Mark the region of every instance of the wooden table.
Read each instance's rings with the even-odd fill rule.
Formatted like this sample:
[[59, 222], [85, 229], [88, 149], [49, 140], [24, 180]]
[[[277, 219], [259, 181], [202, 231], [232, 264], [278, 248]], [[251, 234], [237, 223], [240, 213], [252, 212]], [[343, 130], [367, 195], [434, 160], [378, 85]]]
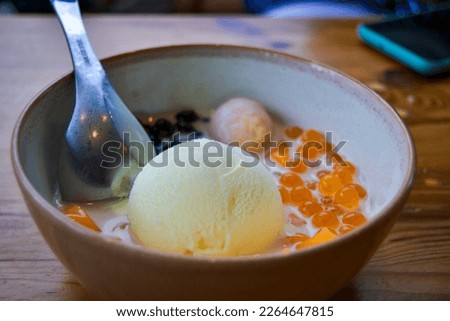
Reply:
[[[364, 82], [380, 93], [397, 109], [408, 125], [414, 137], [418, 154], [417, 178], [412, 194], [392, 232], [370, 262], [334, 299], [395, 300], [450, 299], [450, 78], [426, 80], [411, 73], [403, 67], [360, 43], [355, 32], [357, 20], [274, 20], [241, 16], [234, 17], [215, 17], [126, 15], [122, 16], [87, 16], [86, 26], [94, 47], [100, 58], [142, 48], [187, 43], [226, 43], [269, 48], [287, 52], [330, 65]], [[10, 158], [10, 138], [14, 124], [20, 113], [33, 96], [49, 83], [71, 70], [70, 58], [62, 32], [55, 16], [0, 16], [0, 279], [0, 299], [31, 299], [68, 300], [89, 299], [88, 295], [49, 250], [30, 217], [14, 178]]]

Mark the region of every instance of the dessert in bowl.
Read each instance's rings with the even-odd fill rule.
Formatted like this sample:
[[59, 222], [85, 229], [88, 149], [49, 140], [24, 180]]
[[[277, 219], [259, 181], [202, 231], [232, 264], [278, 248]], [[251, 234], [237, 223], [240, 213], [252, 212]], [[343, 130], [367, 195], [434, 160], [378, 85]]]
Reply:
[[[201, 115], [209, 115], [221, 104], [234, 97], [247, 97], [262, 104], [275, 124], [282, 124], [284, 138], [308, 140], [308, 134], [333, 132], [333, 143], [347, 141], [340, 153], [355, 166], [357, 172], [343, 178], [350, 181], [336, 185], [333, 197], [350, 183], [364, 188], [357, 205], [317, 203], [321, 209], [306, 218], [301, 216], [318, 206], [304, 203], [315, 201], [320, 193], [328, 193], [321, 180], [326, 175], [332, 182], [340, 170], [339, 165], [332, 163], [328, 173], [314, 174], [316, 178], [305, 178], [306, 171], [287, 170], [277, 173], [269, 184], [279, 185], [281, 194], [276, 195], [281, 205], [299, 212], [285, 213], [286, 237], [291, 241], [274, 248], [267, 242], [267, 248], [244, 251], [231, 251], [224, 256], [195, 250], [205, 248], [203, 239], [197, 248], [174, 249], [157, 246], [154, 241], [146, 242], [138, 231], [138, 242], [126, 242], [78, 224], [62, 213], [57, 195], [58, 179], [57, 174], [58, 154], [73, 106], [74, 89], [72, 76], [68, 75], [50, 86], [34, 99], [19, 119], [13, 138], [12, 153], [15, 172], [30, 211], [46, 241], [61, 261], [77, 278], [83, 286], [99, 297], [113, 299], [324, 299], [333, 294], [354, 276], [370, 258], [388, 232], [407, 197], [412, 184], [414, 168], [414, 148], [408, 131], [395, 111], [378, 96], [363, 85], [331, 69], [294, 57], [264, 50], [227, 46], [181, 46], [146, 50], [107, 59], [104, 64], [115, 87], [129, 108], [137, 115], [174, 115], [182, 109], [193, 108]], [[337, 213], [330, 219], [324, 219], [321, 210], [334, 205], [347, 209], [345, 213]], [[213, 115], [207, 125], [212, 127], [208, 135], [215, 139], [217, 126]], [[308, 241], [323, 229], [327, 235], [317, 242]], [[298, 199], [307, 189], [316, 199]], [[343, 217], [363, 209], [362, 217]], [[268, 158], [275, 156], [275, 162], [280, 159], [278, 154], [269, 153]], [[101, 230], [106, 229], [101, 221], [97, 227]], [[203, 182], [194, 182], [193, 189]], [[301, 231], [306, 226], [314, 228]]]

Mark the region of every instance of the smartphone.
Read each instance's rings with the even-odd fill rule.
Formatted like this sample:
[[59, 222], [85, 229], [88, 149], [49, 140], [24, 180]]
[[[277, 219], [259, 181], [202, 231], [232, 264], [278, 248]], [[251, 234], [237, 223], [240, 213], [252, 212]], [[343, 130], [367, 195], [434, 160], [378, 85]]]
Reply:
[[359, 25], [357, 29], [358, 34], [362, 41], [391, 57], [410, 68], [419, 74], [425, 76], [432, 76], [450, 71], [450, 6], [446, 6], [445, 8], [407, 17], [390, 19], [379, 22], [366, 23]]

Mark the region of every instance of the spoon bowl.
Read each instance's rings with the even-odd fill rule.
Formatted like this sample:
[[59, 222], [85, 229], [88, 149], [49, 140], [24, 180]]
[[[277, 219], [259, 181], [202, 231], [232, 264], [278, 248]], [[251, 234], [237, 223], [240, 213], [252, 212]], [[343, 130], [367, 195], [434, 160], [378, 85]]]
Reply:
[[117, 94], [89, 42], [82, 21], [78, 1], [74, 0], [50, 0], [63, 28], [70, 50], [74, 69], [76, 92], [76, 101], [72, 117], [65, 134], [65, 141], [61, 150], [59, 170], [59, 186], [62, 199], [73, 201], [92, 201], [128, 195], [135, 177], [143, 166], [152, 158], [154, 151], [148, 135]]

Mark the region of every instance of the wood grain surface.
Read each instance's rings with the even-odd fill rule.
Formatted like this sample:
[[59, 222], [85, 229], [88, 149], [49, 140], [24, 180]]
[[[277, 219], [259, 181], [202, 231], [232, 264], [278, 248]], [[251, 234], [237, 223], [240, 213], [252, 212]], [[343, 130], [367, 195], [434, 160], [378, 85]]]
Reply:
[[[417, 178], [413, 191], [392, 232], [370, 262], [345, 288], [331, 299], [394, 300], [450, 300], [450, 78], [424, 79], [408, 71], [404, 67], [363, 45], [356, 36], [357, 20], [274, 20], [250, 17], [222, 17], [125, 15], [121, 16], [86, 16], [86, 26], [94, 48], [101, 58], [133, 50], [166, 45], [193, 43], [224, 43], [268, 48], [283, 51], [327, 64], [344, 72], [365, 83], [378, 92], [397, 109], [411, 130], [418, 152]], [[67, 300], [90, 299], [72, 275], [66, 271], [48, 248], [36, 228], [23, 201], [13, 174], [10, 158], [10, 139], [15, 121], [27, 103], [46, 85], [71, 70], [70, 56], [61, 30], [55, 16], [0, 16], [0, 279], [0, 300]]]

